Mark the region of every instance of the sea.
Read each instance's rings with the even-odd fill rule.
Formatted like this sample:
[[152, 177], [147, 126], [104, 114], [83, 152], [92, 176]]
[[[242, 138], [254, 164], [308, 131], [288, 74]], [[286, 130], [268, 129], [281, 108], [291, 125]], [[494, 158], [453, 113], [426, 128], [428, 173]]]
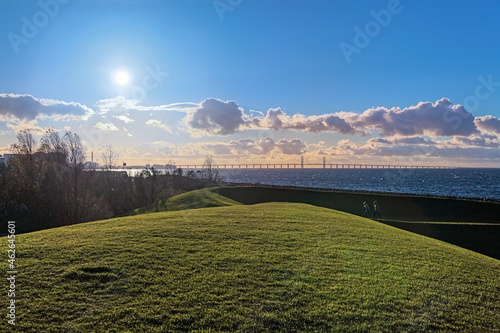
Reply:
[[367, 191], [430, 196], [453, 197], [494, 201], [500, 201], [500, 168], [454, 168], [452, 169], [219, 169], [219, 174], [225, 182], [232, 183], [257, 184], [332, 190]]

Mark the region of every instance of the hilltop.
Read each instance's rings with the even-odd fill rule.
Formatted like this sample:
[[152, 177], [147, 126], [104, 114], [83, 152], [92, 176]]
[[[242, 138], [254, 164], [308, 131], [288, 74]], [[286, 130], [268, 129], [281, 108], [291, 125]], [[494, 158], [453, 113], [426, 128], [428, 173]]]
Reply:
[[500, 203], [476, 201], [463, 199], [390, 194], [384, 193], [313, 190], [258, 185], [260, 186], [228, 186], [207, 188], [189, 192], [134, 210], [126, 215], [134, 215], [146, 213], [244, 204], [249, 205], [268, 202], [287, 202], [304, 203], [337, 210], [360, 216], [364, 212], [360, 204], [365, 201], [370, 202], [377, 200], [382, 207], [383, 223], [399, 228], [448, 242], [489, 256], [496, 259], [500, 259], [500, 249], [496, 243], [500, 236]]
[[[166, 331], [193, 332], [267, 331], [308, 332], [336, 331], [341, 332], [380, 331], [495, 331], [500, 321], [500, 261], [436, 240], [407, 232], [367, 219], [330, 209], [297, 203], [264, 203], [161, 212], [92, 222], [19, 235], [16, 239], [19, 249], [17, 263], [19, 287], [17, 328], [25, 332], [97, 331], [102, 332], [162, 332]], [[7, 329], [5, 320], [0, 323], [0, 329]]]

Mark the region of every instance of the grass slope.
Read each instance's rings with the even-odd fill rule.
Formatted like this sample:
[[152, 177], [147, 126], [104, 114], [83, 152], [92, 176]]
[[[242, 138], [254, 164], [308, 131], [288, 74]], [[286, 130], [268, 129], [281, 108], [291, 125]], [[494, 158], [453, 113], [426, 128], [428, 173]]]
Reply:
[[[16, 236], [18, 269], [16, 309], [18, 314], [16, 328], [23, 332], [221, 332], [244, 331], [301, 332], [454, 331], [493, 332], [500, 322], [500, 261], [461, 248], [352, 215], [305, 204], [268, 203], [249, 206], [233, 206], [158, 213], [87, 223]], [[9, 325], [6, 319], [0, 321], [0, 331], [7, 331]], [[0, 266], [4, 273], [7, 269], [5, 259]], [[2, 294], [2, 303], [7, 304], [6, 293]]]
[[392, 221], [384, 221], [383, 223], [402, 229], [437, 239], [457, 245], [473, 251], [481, 253], [500, 260], [500, 247], [498, 242], [500, 239], [500, 224], [486, 223], [470, 223], [430, 222], [414, 222]]
[[455, 222], [467, 222], [500, 223], [500, 203], [487, 202], [459, 199], [442, 198], [380, 193], [362, 193], [342, 191], [329, 191], [285, 188], [266, 186], [227, 186], [214, 189], [219, 194], [244, 204], [253, 204], [267, 202], [297, 202], [335, 209], [357, 215], [363, 215], [362, 202], [367, 201], [372, 208], [372, 202], [377, 200], [381, 208], [381, 213], [384, 219], [410, 221]]
[[210, 207], [231, 206], [236, 205], [240, 205], [240, 203], [216, 193], [213, 188], [206, 188], [188, 192], [163, 200], [158, 201], [149, 205], [136, 209], [126, 214], [128, 216], [132, 215], [147, 214], [155, 212], [174, 211]]
[[[452, 199], [390, 194], [317, 191], [302, 189], [292, 189], [261, 186], [232, 186], [212, 189], [218, 193], [244, 204], [252, 204], [266, 202], [296, 202], [312, 204], [318, 206], [330, 208], [358, 215], [363, 215], [362, 202], [366, 201], [371, 204], [376, 199], [382, 208], [383, 222], [389, 225], [430, 237], [438, 239], [487, 255], [496, 259], [500, 259], [500, 248], [497, 243], [500, 238], [500, 203], [486, 202], [458, 199]], [[425, 223], [420, 221], [431, 221]]]

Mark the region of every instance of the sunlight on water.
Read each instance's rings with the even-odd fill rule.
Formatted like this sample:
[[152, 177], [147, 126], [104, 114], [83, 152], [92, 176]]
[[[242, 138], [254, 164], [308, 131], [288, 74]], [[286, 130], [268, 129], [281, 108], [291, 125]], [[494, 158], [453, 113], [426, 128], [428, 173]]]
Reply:
[[412, 194], [500, 200], [500, 169], [463, 169], [436, 170], [432, 169], [402, 169], [398, 170], [364, 169], [357, 170], [349, 169], [299, 169], [257, 170], [250, 169], [242, 170], [227, 170], [221, 169], [220, 173], [226, 182], [245, 183], [256, 183], [269, 185], [292, 186], [314, 188], [371, 191]]

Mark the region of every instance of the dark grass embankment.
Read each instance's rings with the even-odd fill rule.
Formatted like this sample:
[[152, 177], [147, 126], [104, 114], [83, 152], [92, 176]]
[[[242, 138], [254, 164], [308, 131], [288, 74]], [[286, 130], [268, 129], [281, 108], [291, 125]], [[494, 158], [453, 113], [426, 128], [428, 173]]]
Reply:
[[[406, 230], [448, 242], [495, 258], [500, 260], [500, 248], [497, 243], [500, 238], [500, 203], [476, 201], [472, 200], [447, 198], [415, 196], [397, 194], [349, 192], [345, 191], [327, 191], [267, 186], [226, 186], [213, 190], [224, 196], [243, 204], [253, 204], [267, 202], [290, 202], [305, 203], [337, 210], [357, 215], [363, 215], [362, 202], [367, 201], [371, 208], [373, 201], [377, 200], [381, 208], [382, 222]], [[407, 223], [412, 221], [441, 222], [450, 222], [448, 223]]]
[[253, 204], [267, 202], [294, 202], [311, 204], [342, 211], [357, 215], [363, 215], [362, 202], [367, 201], [371, 207], [374, 200], [378, 201], [384, 219], [410, 221], [495, 223], [500, 223], [500, 203], [484, 202], [471, 200], [434, 197], [415, 196], [398, 194], [374, 193], [369, 192], [329, 191], [263, 186], [224, 186], [215, 191], [220, 194], [243, 204]]
[[493, 258], [500, 260], [500, 249], [499, 245], [500, 235], [500, 224], [487, 224], [435, 223], [391, 221], [382, 221], [383, 223], [405, 230], [457, 245], [470, 250], [487, 255]]

